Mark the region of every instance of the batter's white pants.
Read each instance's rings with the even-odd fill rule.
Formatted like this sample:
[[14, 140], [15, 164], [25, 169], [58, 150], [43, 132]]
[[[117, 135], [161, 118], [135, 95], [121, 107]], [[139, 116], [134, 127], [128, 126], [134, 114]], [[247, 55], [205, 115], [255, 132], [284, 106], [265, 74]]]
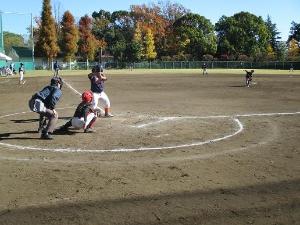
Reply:
[[98, 105], [98, 101], [100, 100], [100, 103], [103, 104], [104, 108], [110, 108], [110, 101], [107, 95], [106, 95], [104, 91], [100, 92], [102, 93], [93, 93], [93, 108], [96, 109]]

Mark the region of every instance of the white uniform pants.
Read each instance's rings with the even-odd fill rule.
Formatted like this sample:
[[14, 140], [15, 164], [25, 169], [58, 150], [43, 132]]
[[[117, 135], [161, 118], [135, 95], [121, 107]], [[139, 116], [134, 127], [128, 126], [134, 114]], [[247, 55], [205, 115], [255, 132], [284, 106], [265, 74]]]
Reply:
[[82, 129], [86, 128], [86, 127], [96, 115], [93, 113], [91, 113], [87, 115], [87, 121], [85, 122], [83, 117], [79, 118], [80, 117], [73, 117], [71, 123], [72, 121], [72, 126], [76, 129]]
[[24, 73], [23, 71], [20, 71], [20, 80], [19, 78], [20, 83], [23, 81]]
[[100, 104], [103, 104], [104, 108], [110, 108], [110, 101], [108, 97], [103, 90], [101, 93], [93, 93], [93, 108], [96, 109], [98, 105], [98, 101], [100, 100]]

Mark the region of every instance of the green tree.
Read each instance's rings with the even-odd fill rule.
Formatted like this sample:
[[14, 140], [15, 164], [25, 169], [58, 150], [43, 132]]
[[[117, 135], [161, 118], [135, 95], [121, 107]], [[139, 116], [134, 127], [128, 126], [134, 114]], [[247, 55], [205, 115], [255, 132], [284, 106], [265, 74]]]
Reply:
[[78, 44], [79, 36], [77, 27], [76, 27], [74, 18], [70, 11], [66, 11], [63, 15], [62, 21], [61, 24], [61, 33], [62, 37], [61, 48], [64, 58], [65, 61], [69, 61], [75, 58], [75, 54], [77, 53], [78, 49]]
[[[269, 33], [269, 41], [268, 39], [269, 45], [267, 47], [268, 56], [270, 56], [270, 51], [271, 51], [270, 47], [272, 48], [274, 55], [272, 56], [276, 56], [278, 53], [278, 44], [280, 41], [281, 37], [279, 36], [280, 32], [278, 32], [276, 25], [277, 24], [272, 23], [270, 16], [268, 16], [266, 21], [265, 22], [266, 25]], [[274, 59], [276, 58], [271, 57]]]
[[43, 0], [43, 7], [41, 17], [41, 24], [39, 32], [39, 38], [36, 47], [42, 55], [44, 55], [47, 57], [48, 61], [49, 68], [50, 68], [50, 64], [55, 57], [56, 57], [58, 52], [59, 52], [59, 47], [57, 41], [57, 37], [55, 23], [51, 10], [50, 0]]
[[287, 47], [286, 42], [282, 41], [281, 40], [278, 44], [278, 50], [277, 54], [278, 60], [284, 61], [286, 59], [287, 53]]
[[20, 35], [4, 31], [3, 34], [4, 43], [5, 51], [7, 54], [12, 48], [12, 46], [24, 47], [25, 46], [24, 42], [24, 38]]
[[188, 13], [174, 22], [174, 27], [178, 49], [182, 49], [184, 46], [184, 54], [191, 54], [194, 59], [201, 59], [205, 54], [209, 54], [214, 55], [216, 51], [217, 47], [217, 42], [216, 37], [214, 33], [214, 27], [210, 21], [204, 17], [197, 14]]
[[146, 34], [145, 37], [145, 58], [150, 61], [155, 59], [157, 55], [156, 51], [155, 50], [154, 39], [153, 34], [151, 30], [152, 29], [148, 29]]
[[183, 5], [177, 3], [173, 3], [169, 1], [159, 1], [157, 5], [155, 3], [154, 6], [160, 9], [159, 13], [166, 21], [166, 25], [164, 29], [165, 35], [161, 37], [159, 37], [156, 41], [156, 47], [158, 54], [158, 58], [165, 57], [170, 58], [169, 55], [173, 55], [177, 54], [178, 48], [177, 44], [177, 40], [173, 37], [175, 36], [173, 27], [173, 23], [178, 19], [190, 12], [190, 10], [185, 8]]
[[88, 15], [84, 15], [86, 16], [80, 18], [79, 25], [79, 34], [78, 51], [79, 55], [85, 60], [94, 60], [96, 51], [98, 47], [97, 45], [97, 41], [95, 37], [92, 32], [92, 20]]
[[292, 21], [291, 25], [289, 39], [288, 37], [288, 42], [292, 40], [293, 39], [298, 40], [296, 41], [300, 42], [300, 23], [295, 23], [297, 22]]
[[133, 21], [131, 15], [126, 11], [121, 10], [111, 13], [104, 10], [100, 10], [97, 14], [97, 12], [92, 13], [93, 19], [93, 32], [97, 39], [103, 41], [107, 44], [106, 51], [112, 55], [113, 55], [114, 59], [119, 61], [123, 61], [127, 59], [129, 54], [128, 49], [130, 49], [131, 42], [134, 30], [133, 27]]
[[258, 59], [262, 57], [265, 53], [268, 45], [269, 37], [269, 33], [266, 25], [262, 18], [247, 12], [240, 12], [230, 17], [222, 16], [216, 24], [216, 30], [218, 38], [218, 54], [221, 55], [235, 55], [235, 56], [243, 54]]

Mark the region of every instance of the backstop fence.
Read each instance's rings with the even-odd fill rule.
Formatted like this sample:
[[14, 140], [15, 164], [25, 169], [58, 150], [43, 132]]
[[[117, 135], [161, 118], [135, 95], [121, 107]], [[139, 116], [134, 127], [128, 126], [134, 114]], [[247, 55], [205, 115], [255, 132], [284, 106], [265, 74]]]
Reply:
[[[114, 62], [107, 62], [103, 63], [106, 69], [201, 69], [204, 63], [208, 69], [270, 69], [289, 70], [291, 67], [296, 70], [300, 69], [300, 61], [283, 61], [261, 62], [233, 61], [154, 61], [152, 62], [140, 62], [136, 63]], [[78, 62], [66, 63], [58, 61], [61, 69], [66, 70], [78, 70], [91, 69], [95, 65], [99, 62]], [[35, 65], [35, 69], [47, 69], [45, 65]]]
[[276, 61], [272, 62], [257, 62], [235, 61], [159, 61], [150, 62], [128, 63], [115, 63], [117, 62], [110, 63], [106, 63], [105, 66], [107, 68], [112, 68], [116, 69], [121, 68], [129, 68], [152, 69], [195, 69], [202, 68], [202, 64], [206, 64], [207, 68], [212, 69], [224, 68], [225, 69], [241, 69], [245, 68], [252, 69], [250, 68], [257, 69], [280, 69], [284, 70], [289, 69], [292, 67], [295, 69], [300, 69], [300, 62], [285, 61], [283, 62]]

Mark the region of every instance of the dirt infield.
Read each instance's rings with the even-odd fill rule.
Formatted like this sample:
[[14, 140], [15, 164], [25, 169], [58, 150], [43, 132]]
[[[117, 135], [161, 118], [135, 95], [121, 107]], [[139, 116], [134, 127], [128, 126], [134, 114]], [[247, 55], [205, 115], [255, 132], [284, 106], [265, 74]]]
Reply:
[[[96, 133], [88, 134], [73, 130], [66, 134], [54, 136], [54, 141], [41, 140], [37, 131], [37, 114], [30, 112], [27, 103], [31, 95], [49, 83], [50, 77], [29, 77], [25, 85], [19, 87], [17, 78], [0, 78], [0, 85], [0, 224], [18, 225], [23, 224], [79, 224], [86, 225], [105, 224], [298, 224], [300, 220], [300, 100], [300, 75], [257, 75], [254, 79], [254, 84], [251, 88], [244, 87], [244, 74], [210, 74], [206, 76], [194, 74], [157, 74], [154, 70], [153, 74], [108, 74], [105, 90], [112, 103], [113, 118], [100, 118], [95, 125]], [[71, 86], [73, 90], [64, 85], [62, 99], [56, 107], [60, 117], [58, 126], [67, 121], [73, 114], [74, 108], [81, 100], [75, 91], [81, 92], [89, 88], [87, 77], [85, 73], [81, 76], [64, 76], [65, 81]]]

